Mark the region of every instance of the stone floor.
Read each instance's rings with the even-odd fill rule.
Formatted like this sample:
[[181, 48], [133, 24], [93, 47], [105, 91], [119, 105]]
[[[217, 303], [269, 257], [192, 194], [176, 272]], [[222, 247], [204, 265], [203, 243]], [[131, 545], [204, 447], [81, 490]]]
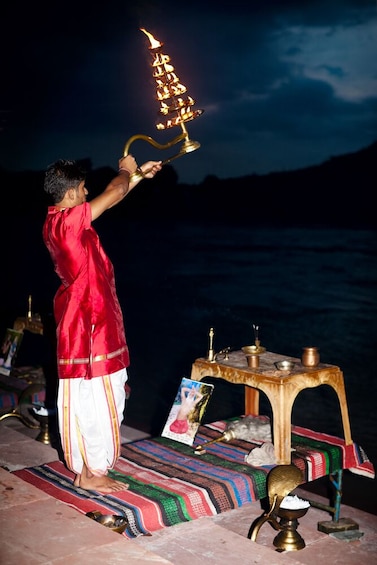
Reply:
[[[0, 529], [1, 533], [0, 560], [2, 565], [64, 564], [79, 565], [102, 563], [109, 565], [121, 564], [228, 565], [233, 561], [239, 565], [311, 564], [326, 563], [346, 565], [377, 563], [377, 516], [346, 505], [341, 506], [341, 520], [357, 524], [358, 529], [351, 532], [352, 540], [346, 533], [330, 535], [318, 530], [318, 522], [332, 522], [328, 513], [312, 506], [304, 517], [300, 519], [298, 531], [305, 541], [306, 547], [297, 551], [276, 552], [273, 542], [277, 533], [268, 522], [262, 526], [254, 543], [247, 537], [252, 524], [263, 513], [258, 502], [212, 517], [208, 517], [160, 530], [152, 535], [130, 540], [110, 530], [13, 475], [9, 471], [52, 461], [58, 459], [57, 451], [51, 445], [36, 441], [39, 431], [27, 428], [16, 418], [8, 418], [0, 422]], [[143, 438], [145, 434], [123, 426], [122, 435], [124, 441], [133, 441]], [[326, 499], [301, 489], [295, 489], [299, 497], [326, 503]], [[375, 488], [375, 481], [365, 478], [365, 488]]]

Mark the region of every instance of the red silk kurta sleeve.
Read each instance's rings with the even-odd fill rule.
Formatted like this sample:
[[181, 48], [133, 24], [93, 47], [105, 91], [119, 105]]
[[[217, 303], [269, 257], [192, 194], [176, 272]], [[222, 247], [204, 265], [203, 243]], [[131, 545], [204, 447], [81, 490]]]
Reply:
[[88, 202], [75, 207], [60, 210], [53, 206], [49, 208], [43, 228], [43, 237], [52, 259], [57, 273], [62, 283], [54, 297], [54, 313], [57, 327], [58, 378], [73, 378], [77, 377], [90, 378], [115, 372], [129, 365], [129, 353], [125, 336], [123, 318], [116, 291], [113, 265], [107, 256], [91, 223], [91, 209]]

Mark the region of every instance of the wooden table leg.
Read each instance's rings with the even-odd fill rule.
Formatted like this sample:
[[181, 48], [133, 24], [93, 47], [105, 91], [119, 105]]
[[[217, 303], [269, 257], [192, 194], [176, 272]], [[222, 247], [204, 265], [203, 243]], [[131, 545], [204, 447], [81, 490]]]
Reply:
[[339, 370], [339, 378], [328, 381], [328, 385], [336, 392], [340, 406], [342, 420], [343, 426], [344, 437], [346, 445], [349, 445], [353, 443], [349, 419], [348, 407], [345, 390], [343, 373]]
[[259, 390], [246, 385], [245, 386], [245, 415], [259, 415]]
[[282, 465], [287, 465], [291, 464], [291, 417], [293, 404], [298, 392], [294, 389], [289, 391], [284, 387], [280, 385], [271, 387], [266, 384], [260, 388], [266, 395], [270, 403], [272, 411], [273, 437], [274, 450], [277, 464]]

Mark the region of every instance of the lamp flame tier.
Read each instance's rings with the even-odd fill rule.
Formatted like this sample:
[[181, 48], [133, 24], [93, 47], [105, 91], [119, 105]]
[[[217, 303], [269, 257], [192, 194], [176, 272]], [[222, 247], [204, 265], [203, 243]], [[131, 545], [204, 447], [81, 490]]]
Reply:
[[182, 126], [186, 122], [194, 119], [202, 114], [203, 110], [199, 109], [195, 110], [193, 108], [195, 102], [193, 98], [187, 94], [187, 88], [180, 81], [171, 62], [170, 56], [163, 52], [163, 43], [158, 41], [148, 32], [144, 29], [141, 29], [149, 38], [151, 45], [149, 49], [153, 59], [152, 65], [153, 71], [153, 77], [156, 83], [156, 91], [157, 99], [160, 104], [159, 113], [165, 118], [156, 123], [156, 127], [159, 131], [171, 128], [175, 126]]

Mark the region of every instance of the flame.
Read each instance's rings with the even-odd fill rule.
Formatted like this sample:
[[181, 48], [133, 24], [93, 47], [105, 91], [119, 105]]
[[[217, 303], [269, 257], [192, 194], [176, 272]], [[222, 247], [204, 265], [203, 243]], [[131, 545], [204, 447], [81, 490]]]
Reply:
[[152, 50], [153, 49], [163, 46], [162, 45], [159, 41], [155, 39], [153, 35], [143, 28], [140, 28], [140, 30], [146, 34], [149, 39], [151, 46]]
[[150, 49], [153, 61], [152, 65], [153, 71], [153, 75], [156, 85], [156, 98], [160, 105], [159, 114], [167, 119], [156, 124], [158, 130], [167, 129], [178, 125], [184, 126], [185, 122], [194, 119], [203, 113], [203, 110], [193, 110], [192, 107], [195, 103], [194, 99], [189, 96], [181, 98], [187, 91], [186, 86], [181, 83], [171, 62], [170, 56], [162, 52], [163, 43], [155, 39], [153, 35], [144, 28], [139, 29], [146, 34], [150, 42]]
[[156, 53], [154, 62], [153, 62], [152, 66], [164, 65], [170, 61], [170, 59], [169, 55], [158, 53]]

